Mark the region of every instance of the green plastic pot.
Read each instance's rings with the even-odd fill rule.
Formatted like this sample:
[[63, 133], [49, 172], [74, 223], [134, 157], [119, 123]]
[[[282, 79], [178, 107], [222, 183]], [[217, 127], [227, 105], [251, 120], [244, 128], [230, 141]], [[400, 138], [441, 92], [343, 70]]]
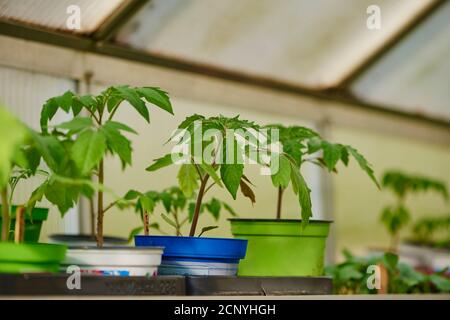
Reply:
[[[33, 208], [31, 215], [25, 214], [25, 227], [24, 242], [29, 243], [35, 243], [39, 241], [40, 234], [43, 222], [47, 220], [48, 214], [48, 208]], [[14, 231], [15, 227], [15, 213], [18, 206], [12, 206], [11, 210], [11, 214], [10, 225], [12, 231]], [[10, 237], [10, 241], [14, 240], [14, 234], [15, 233], [11, 232]], [[2, 225], [2, 219], [0, 214], [0, 230]], [[1, 211], [1, 204], [0, 206], [0, 213]]]
[[247, 239], [248, 243], [247, 253], [245, 259], [241, 260], [238, 270], [238, 275], [245, 276], [323, 276], [325, 249], [331, 221], [312, 220], [306, 228], [302, 229], [300, 220], [243, 219], [230, 219], [232, 233], [236, 238]]
[[6, 242], [0, 242], [0, 273], [57, 273], [59, 270], [61, 261], [65, 258], [67, 247], [63, 245], [53, 244], [40, 244], [36, 243], [30, 244], [18, 244]]

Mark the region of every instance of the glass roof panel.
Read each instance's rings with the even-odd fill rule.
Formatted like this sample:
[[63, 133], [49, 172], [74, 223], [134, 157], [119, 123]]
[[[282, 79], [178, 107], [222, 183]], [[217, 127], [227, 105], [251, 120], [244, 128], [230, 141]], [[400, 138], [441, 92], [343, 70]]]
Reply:
[[352, 89], [357, 96], [376, 103], [393, 105], [398, 109], [439, 118], [450, 121], [450, 1], [448, 1], [416, 30], [390, 51], [355, 82]]
[[121, 31], [116, 40], [120, 43], [151, 52], [257, 75], [315, 88], [333, 86], [360, 64], [387, 40], [416, 15], [430, 4], [434, 0], [377, 0], [381, 12], [381, 30], [370, 30], [366, 27], [367, 9], [374, 2], [370, 0], [245, 0], [210, 1], [198, 0], [152, 0]]
[[[16, 21], [24, 23], [61, 31], [68, 31], [76, 33], [90, 33], [96, 30], [104, 20], [116, 10], [125, 0], [0, 0], [0, 19]], [[67, 8], [74, 5], [79, 7], [80, 13], [81, 28], [73, 30], [69, 29], [66, 23], [74, 12]]]

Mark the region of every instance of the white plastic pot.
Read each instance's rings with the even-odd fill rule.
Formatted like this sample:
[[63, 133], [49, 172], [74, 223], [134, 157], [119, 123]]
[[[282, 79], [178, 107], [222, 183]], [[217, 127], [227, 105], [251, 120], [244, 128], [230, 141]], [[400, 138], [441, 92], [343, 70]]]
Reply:
[[156, 276], [158, 268], [161, 263], [161, 257], [164, 249], [160, 247], [135, 248], [137, 247], [106, 247], [102, 248], [90, 247], [72, 247], [67, 250], [66, 258], [62, 264], [62, 269], [65, 272], [69, 266], [78, 266], [82, 273], [98, 275], [129, 276]]

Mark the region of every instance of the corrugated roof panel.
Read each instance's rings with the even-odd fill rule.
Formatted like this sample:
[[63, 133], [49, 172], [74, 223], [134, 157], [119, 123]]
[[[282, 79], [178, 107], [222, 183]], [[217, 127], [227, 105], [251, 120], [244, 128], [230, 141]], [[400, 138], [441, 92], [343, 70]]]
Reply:
[[439, 118], [444, 118], [450, 122], [450, 0], [411, 34], [389, 52], [355, 82], [352, 89], [357, 96], [373, 102], [392, 105], [399, 109]]
[[374, 3], [370, 0], [282, 0], [238, 0], [216, 1], [188, 0], [153, 0], [121, 30], [117, 38], [118, 42], [152, 52], [231, 69], [315, 88], [335, 85], [353, 69], [361, 63], [422, 10], [435, 1], [431, 0], [379, 0], [375, 2], [381, 8], [381, 30], [370, 30], [366, 27], [367, 11], [368, 6]]
[[[0, 19], [12, 20], [47, 28], [64, 31], [69, 31], [75, 33], [90, 33], [96, 30], [102, 22], [118, 8], [125, 0], [0, 0]], [[75, 4], [80, 10], [80, 16], [81, 28], [73, 30], [67, 26], [67, 21], [74, 12], [67, 9]]]

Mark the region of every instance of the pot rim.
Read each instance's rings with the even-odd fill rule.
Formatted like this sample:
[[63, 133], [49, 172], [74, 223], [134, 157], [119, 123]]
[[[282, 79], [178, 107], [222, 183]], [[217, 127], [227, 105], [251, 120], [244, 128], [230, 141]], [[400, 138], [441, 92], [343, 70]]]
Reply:
[[[69, 234], [59, 233], [49, 234], [49, 239], [57, 241], [91, 241], [95, 242], [96, 240], [95, 236], [94, 236], [87, 234]], [[118, 245], [128, 243], [128, 240], [124, 238], [120, 237], [112, 236], [104, 236], [103, 238], [104, 242], [116, 242]]]
[[[291, 222], [296, 222], [301, 223], [303, 219], [279, 219], [259, 218], [230, 218], [227, 220], [232, 221], [253, 222], [272, 222], [276, 223]], [[315, 220], [309, 220], [309, 223], [334, 223], [334, 220], [319, 220], [313, 219]]]
[[165, 238], [188, 239], [192, 239], [193, 241], [210, 240], [228, 241], [243, 242], [247, 241], [247, 240], [232, 238], [211, 237], [207, 237], [189, 236], [183, 236], [163, 235], [137, 235], [133, 237], [135, 238], [142, 237], [140, 238], [148, 237], [161, 238], [159, 239]]
[[106, 251], [121, 251], [125, 250], [130, 251], [144, 251], [155, 250], [159, 251], [160, 250], [164, 250], [164, 247], [160, 246], [139, 247], [133, 246], [107, 246], [103, 247], [91, 246], [68, 246], [69, 251], [70, 250], [74, 250], [93, 251], [95, 250], [108, 252]]

